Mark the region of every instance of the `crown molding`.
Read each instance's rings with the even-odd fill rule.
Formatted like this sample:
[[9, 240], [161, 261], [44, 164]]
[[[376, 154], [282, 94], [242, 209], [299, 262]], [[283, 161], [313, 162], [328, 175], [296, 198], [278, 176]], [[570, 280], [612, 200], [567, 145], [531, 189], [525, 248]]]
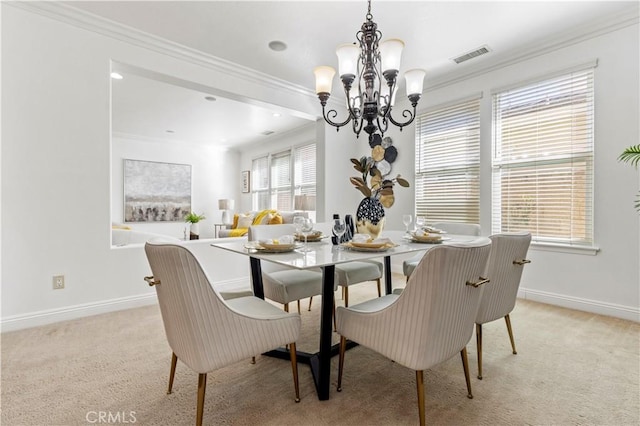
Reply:
[[12, 6], [99, 34], [191, 63], [197, 65], [239, 78], [249, 82], [255, 83], [281, 91], [285, 91], [297, 95], [308, 96], [316, 98], [316, 94], [310, 89], [290, 82], [203, 52], [153, 35], [62, 3], [50, 1], [33, 2], [29, 1], [11, 1], [2, 3]]
[[[261, 72], [153, 35], [62, 3], [51, 1], [32, 2], [28, 1], [4, 1], [2, 5], [9, 5], [90, 31], [197, 65], [240, 78], [246, 81], [259, 84], [276, 90], [289, 92], [293, 94], [317, 98], [313, 90]], [[425, 92], [439, 89], [502, 68], [627, 27], [638, 24], [639, 20], [638, 4], [632, 3], [628, 8], [616, 14], [608, 15], [590, 23], [581, 25], [538, 41], [501, 54], [497, 54], [486, 63], [475, 65], [467, 64], [464, 70], [450, 72], [445, 76], [425, 81]], [[345, 102], [339, 95], [330, 97], [329, 105], [339, 106]]]
[[618, 13], [612, 15], [608, 15], [590, 23], [577, 26], [569, 30], [561, 32], [538, 41], [503, 53], [495, 56], [487, 63], [470, 66], [464, 70], [451, 72], [446, 76], [425, 81], [426, 92], [439, 89], [490, 72], [561, 49], [612, 32], [631, 26], [636, 25], [640, 22], [639, 9], [637, 3]]

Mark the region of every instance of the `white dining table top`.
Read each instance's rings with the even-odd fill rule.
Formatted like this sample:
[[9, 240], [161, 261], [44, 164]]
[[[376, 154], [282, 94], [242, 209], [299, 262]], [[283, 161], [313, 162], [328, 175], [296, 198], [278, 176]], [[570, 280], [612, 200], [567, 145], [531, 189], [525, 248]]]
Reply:
[[339, 250], [338, 246], [333, 245], [330, 238], [325, 238], [318, 242], [310, 242], [306, 244], [311, 251], [305, 252], [295, 251], [279, 253], [264, 252], [249, 248], [252, 243], [245, 240], [240, 241], [218, 242], [210, 244], [215, 247], [282, 265], [300, 269], [316, 268], [359, 260], [364, 260], [427, 250], [436, 246], [469, 242], [477, 238], [473, 236], [444, 234], [444, 241], [436, 244], [416, 243], [407, 238], [404, 231], [384, 230], [380, 236], [382, 238], [388, 238], [397, 245], [384, 251], [357, 251], [346, 248]]

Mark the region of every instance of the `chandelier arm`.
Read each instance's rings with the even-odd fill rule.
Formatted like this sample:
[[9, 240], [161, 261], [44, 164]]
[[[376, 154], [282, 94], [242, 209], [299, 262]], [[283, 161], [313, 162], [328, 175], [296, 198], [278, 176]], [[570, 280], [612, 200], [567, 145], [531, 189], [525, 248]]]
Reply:
[[386, 116], [378, 116], [377, 120], [377, 126], [381, 136], [385, 136], [384, 135], [388, 129], [389, 122]]
[[334, 122], [330, 117], [334, 118], [335, 119], [336, 118], [338, 114], [336, 110], [334, 109], [329, 110], [325, 112], [325, 108], [324, 107], [322, 108], [323, 116], [324, 120], [329, 124], [335, 127], [339, 130], [340, 127], [342, 127], [347, 124], [352, 120], [352, 116], [350, 115], [348, 116], [346, 120], [340, 123], [338, 122]]
[[414, 105], [412, 113], [410, 110], [406, 109], [402, 112], [402, 116], [405, 117], [409, 117], [407, 121], [402, 123], [398, 122], [392, 117], [391, 113], [388, 114], [388, 120], [393, 124], [401, 129], [406, 126], [412, 123], [415, 118], [416, 108]]
[[356, 118], [354, 118], [353, 121], [352, 125], [354, 133], [356, 134], [356, 138], [358, 138], [362, 130], [364, 120]]

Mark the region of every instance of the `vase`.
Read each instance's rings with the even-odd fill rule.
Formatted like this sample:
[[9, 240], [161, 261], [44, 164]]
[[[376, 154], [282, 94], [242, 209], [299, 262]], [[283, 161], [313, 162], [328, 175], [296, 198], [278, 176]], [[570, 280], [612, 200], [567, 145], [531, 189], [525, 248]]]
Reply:
[[377, 198], [367, 197], [362, 200], [357, 208], [356, 217], [356, 227], [358, 233], [367, 234], [373, 239], [375, 239], [379, 237], [384, 227], [385, 215], [384, 207]]
[[192, 240], [199, 239], [199, 224], [197, 223], [191, 223], [190, 228], [190, 235], [189, 239]]

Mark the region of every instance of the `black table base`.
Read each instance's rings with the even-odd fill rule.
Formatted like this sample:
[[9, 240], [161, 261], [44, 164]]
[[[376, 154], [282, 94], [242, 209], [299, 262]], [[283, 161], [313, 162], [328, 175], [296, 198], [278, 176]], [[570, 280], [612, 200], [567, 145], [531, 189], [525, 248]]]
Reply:
[[[333, 326], [332, 319], [335, 285], [334, 275], [335, 271], [335, 265], [328, 265], [323, 267], [321, 312], [320, 327], [320, 340], [319, 353], [309, 353], [302, 351], [296, 351], [298, 362], [310, 365], [311, 370], [319, 400], [328, 400], [330, 392], [330, 378], [331, 358], [339, 354], [339, 344], [331, 345]], [[256, 297], [264, 298], [260, 260], [251, 256], [250, 260], [254, 293]], [[390, 256], [384, 256], [385, 286], [386, 294], [391, 294], [391, 273]], [[289, 353], [284, 347], [264, 353], [263, 355], [289, 360]], [[347, 341], [347, 350], [355, 347], [358, 343]]]

